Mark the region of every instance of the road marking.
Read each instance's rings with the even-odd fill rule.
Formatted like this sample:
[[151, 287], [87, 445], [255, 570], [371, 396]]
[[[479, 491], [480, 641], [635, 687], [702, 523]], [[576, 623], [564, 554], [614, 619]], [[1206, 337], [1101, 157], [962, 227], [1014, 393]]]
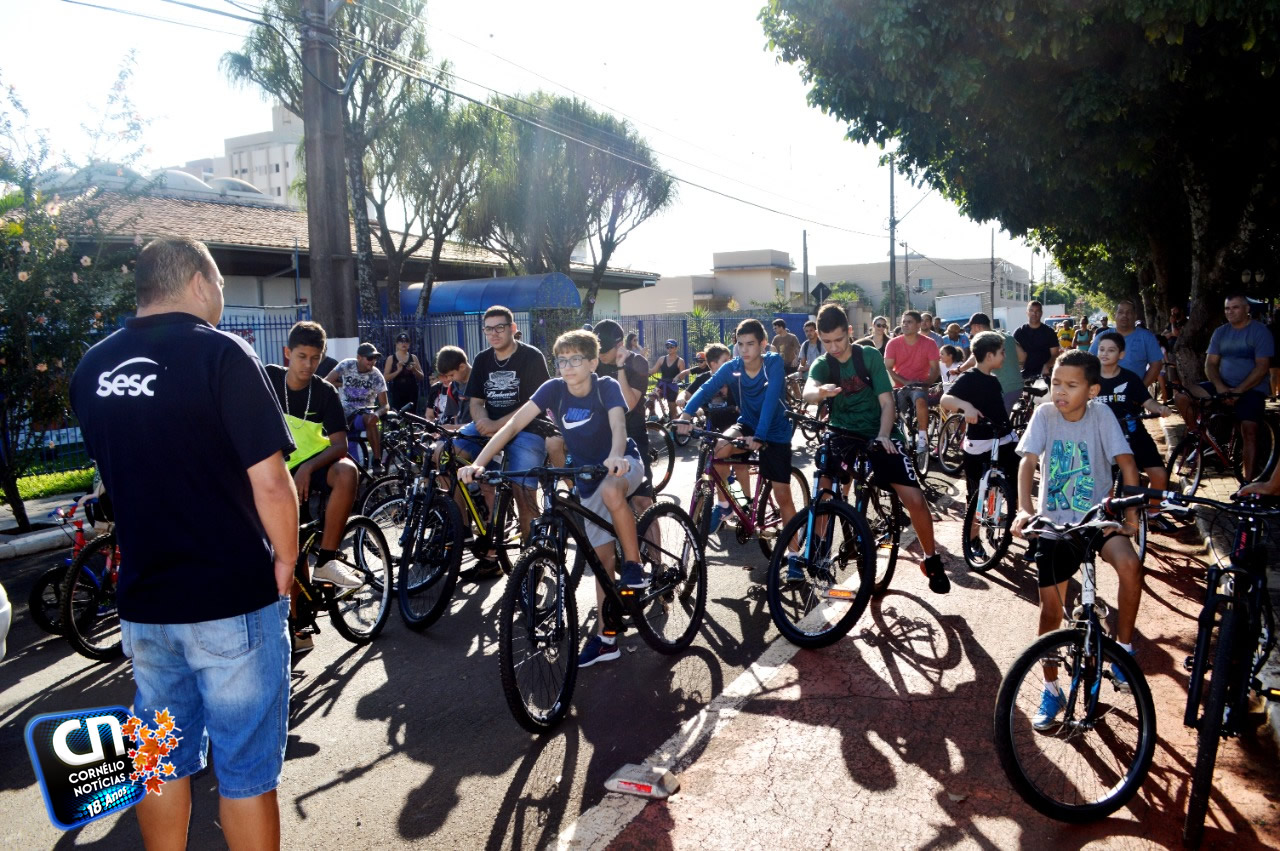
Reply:
[[[681, 728], [644, 761], [643, 765], [663, 768], [678, 774], [693, 762], [695, 754], [702, 752], [704, 743], [724, 728], [737, 716], [739, 708], [751, 698], [761, 693], [778, 672], [799, 651], [798, 647], [779, 637], [741, 674], [695, 716], [684, 723]], [[643, 810], [648, 800], [618, 793], [609, 793], [599, 804], [580, 815], [576, 821], [560, 833], [552, 847], [560, 851], [584, 851], [604, 848]]]

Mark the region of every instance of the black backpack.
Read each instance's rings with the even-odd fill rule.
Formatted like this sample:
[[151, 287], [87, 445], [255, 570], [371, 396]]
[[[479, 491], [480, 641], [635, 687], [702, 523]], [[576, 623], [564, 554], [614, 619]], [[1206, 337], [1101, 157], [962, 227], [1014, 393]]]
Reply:
[[[851, 343], [851, 355], [856, 374], [868, 387], [872, 387], [872, 381], [869, 370], [866, 364], [862, 345]], [[842, 382], [839, 376], [840, 368], [840, 363], [828, 355], [825, 355], [826, 365], [826, 379], [825, 383], [838, 385]]]

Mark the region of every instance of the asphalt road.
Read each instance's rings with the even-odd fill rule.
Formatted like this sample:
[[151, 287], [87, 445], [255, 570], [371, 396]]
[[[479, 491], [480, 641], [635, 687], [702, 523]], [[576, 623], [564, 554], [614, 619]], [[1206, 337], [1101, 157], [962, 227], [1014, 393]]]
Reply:
[[[622, 764], [641, 762], [743, 672], [776, 637], [762, 592], [766, 563], [755, 541], [740, 546], [727, 528], [708, 543], [709, 589], [706, 623], [696, 643], [685, 654], [669, 658], [652, 652], [633, 632], [622, 638], [623, 658], [580, 671], [571, 715], [553, 736], [533, 737], [515, 724], [503, 699], [498, 675], [496, 609], [506, 580], [461, 585], [449, 612], [424, 634], [409, 631], [394, 611], [383, 634], [368, 647], [354, 647], [329, 628], [317, 637], [314, 651], [295, 658], [287, 761], [280, 789], [285, 844], [324, 847], [361, 847], [428, 843], [435, 847], [541, 847], [605, 795], [604, 782]], [[28, 718], [42, 712], [131, 703], [132, 689], [128, 662], [94, 663], [75, 654], [64, 640], [41, 633], [26, 614], [25, 601], [35, 577], [62, 555], [47, 554], [2, 564], [0, 574], [17, 610], [7, 658], [0, 666], [0, 751], [10, 756], [0, 768], [0, 846], [36, 848], [75, 844], [101, 848], [135, 848], [140, 840], [133, 813], [101, 820], [65, 836], [49, 825], [21, 737]], [[211, 770], [196, 778], [191, 847], [223, 847]], [[682, 450], [667, 492], [686, 504], [694, 482], [694, 443]], [[585, 581], [578, 592], [584, 636], [594, 623], [594, 591]], [[796, 464], [808, 464], [808, 453], [796, 452]]]

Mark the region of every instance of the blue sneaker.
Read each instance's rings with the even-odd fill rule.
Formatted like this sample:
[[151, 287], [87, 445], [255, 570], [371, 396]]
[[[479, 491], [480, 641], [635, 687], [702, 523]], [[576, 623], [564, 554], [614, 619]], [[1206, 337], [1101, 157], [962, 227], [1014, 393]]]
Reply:
[[806, 581], [806, 576], [803, 565], [803, 558], [800, 554], [788, 554], [788, 565], [785, 579], [787, 583], [800, 583]]
[[1060, 690], [1056, 693], [1045, 687], [1039, 710], [1032, 720], [1032, 725], [1034, 729], [1043, 731], [1055, 726], [1057, 716], [1064, 708], [1065, 700]]
[[1114, 663], [1110, 664], [1110, 672], [1113, 680], [1113, 684], [1117, 691], [1126, 694], [1132, 694], [1132, 688], [1130, 683], [1123, 673], [1119, 666]]
[[713, 506], [710, 519], [710, 527], [707, 534], [715, 534], [721, 527], [725, 519], [732, 513], [730, 507], [717, 505]]
[[620, 651], [616, 641], [611, 644], [605, 642], [597, 633], [589, 639], [578, 657], [578, 668], [588, 667], [598, 662], [612, 661], [620, 658]]
[[634, 589], [647, 588], [651, 582], [645, 574], [643, 566], [637, 562], [626, 561], [620, 571], [619, 586]]

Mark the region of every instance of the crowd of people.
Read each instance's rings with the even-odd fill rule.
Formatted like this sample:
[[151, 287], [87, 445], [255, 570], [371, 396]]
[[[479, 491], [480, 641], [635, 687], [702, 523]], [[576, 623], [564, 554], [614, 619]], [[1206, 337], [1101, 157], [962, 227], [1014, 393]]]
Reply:
[[[548, 464], [603, 465], [610, 474], [597, 483], [578, 483], [580, 503], [613, 523], [613, 531], [588, 524], [587, 535], [610, 576], [627, 589], [649, 584], [639, 556], [635, 515], [653, 502], [644, 401], [655, 378], [673, 412], [672, 428], [686, 432], [700, 413], [720, 433], [714, 457], [739, 466], [744, 484], [753, 472], [767, 481], [784, 522], [796, 514], [789, 475], [796, 450], [785, 402], [790, 377], [805, 403], [824, 409], [844, 455], [871, 449], [873, 480], [897, 493], [920, 545], [920, 567], [934, 593], [950, 592], [947, 568], [936, 546], [932, 513], [897, 414], [905, 406], [923, 423], [934, 403], [965, 418], [964, 475], [971, 492], [994, 454], [1016, 486], [1017, 532], [1039, 514], [1062, 524], [1076, 521], [1110, 492], [1115, 477], [1134, 485], [1141, 470], [1159, 487], [1164, 475], [1161, 455], [1141, 421], [1144, 412], [1164, 417], [1178, 377], [1165, 364], [1184, 322], [1178, 307], [1160, 338], [1137, 322], [1137, 306], [1124, 300], [1114, 307], [1115, 326], [1070, 321], [1050, 328], [1037, 301], [1028, 305], [1028, 322], [1009, 335], [980, 312], [942, 329], [927, 312], [906, 311], [895, 331], [879, 316], [865, 338], [856, 334], [842, 306], [825, 304], [797, 336], [776, 319], [772, 339], [756, 318], [739, 323], [730, 345], [712, 344], [686, 365], [676, 339], [650, 364], [633, 334], [611, 319], [561, 335], [552, 345], [554, 376], [544, 353], [522, 341], [511, 310], [493, 305], [482, 315], [486, 348], [473, 354], [442, 346], [428, 369], [411, 351], [407, 333], [385, 357], [371, 341], [325, 370], [327, 338], [320, 324], [300, 321], [289, 333], [287, 367], [263, 366], [243, 339], [215, 330], [223, 307], [221, 275], [204, 244], [165, 238], [144, 246], [137, 262], [138, 315], [87, 353], [72, 381], [72, 399], [86, 443], [114, 500], [120, 548], [129, 554], [120, 575], [118, 600], [125, 651], [133, 660], [138, 715], [164, 707], [183, 721], [184, 739], [170, 756], [175, 769], [162, 796], [147, 795], [137, 811], [147, 845], [183, 845], [191, 807], [190, 779], [214, 749], [224, 831], [231, 844], [279, 845], [277, 785], [283, 763], [289, 699], [290, 625], [300, 501], [322, 492], [328, 501], [320, 555], [311, 579], [341, 587], [358, 582], [333, 555], [357, 488], [348, 435], [364, 434], [375, 467], [381, 461], [380, 422], [390, 409], [425, 401], [424, 417], [457, 430], [461, 482], [475, 481], [501, 451], [509, 470]], [[1277, 391], [1272, 330], [1251, 319], [1248, 299], [1233, 294], [1209, 345], [1205, 381], [1176, 394], [1176, 407], [1189, 419], [1199, 395], [1229, 396], [1246, 427], [1262, 416], [1268, 390]], [[1141, 596], [1141, 564], [1131, 542], [1137, 508], [1099, 550], [1120, 577], [1116, 637], [1130, 653]], [[1071, 539], [1042, 540], [1031, 555], [1039, 578], [1042, 633], [1059, 626], [1067, 582], [1079, 568], [1082, 548]], [[1019, 435], [1009, 419], [1026, 379], [1045, 378], [1048, 394]], [[580, 667], [619, 659], [618, 643], [600, 627], [581, 650]], [[203, 505], [201, 524], [154, 524], [157, 503]], [[1037, 727], [1049, 727], [1062, 708], [1062, 693], [1048, 668]], [[534, 479], [514, 483], [522, 534], [537, 512]], [[126, 368], [155, 375], [135, 392], [109, 377]], [[798, 540], [785, 541], [788, 580], [803, 581]], [[478, 565], [477, 578], [499, 572], [493, 556]], [[1280, 493], [1280, 475], [1255, 488]], [[729, 512], [722, 503], [712, 516], [714, 530]], [[615, 534], [623, 563], [614, 564]]]

